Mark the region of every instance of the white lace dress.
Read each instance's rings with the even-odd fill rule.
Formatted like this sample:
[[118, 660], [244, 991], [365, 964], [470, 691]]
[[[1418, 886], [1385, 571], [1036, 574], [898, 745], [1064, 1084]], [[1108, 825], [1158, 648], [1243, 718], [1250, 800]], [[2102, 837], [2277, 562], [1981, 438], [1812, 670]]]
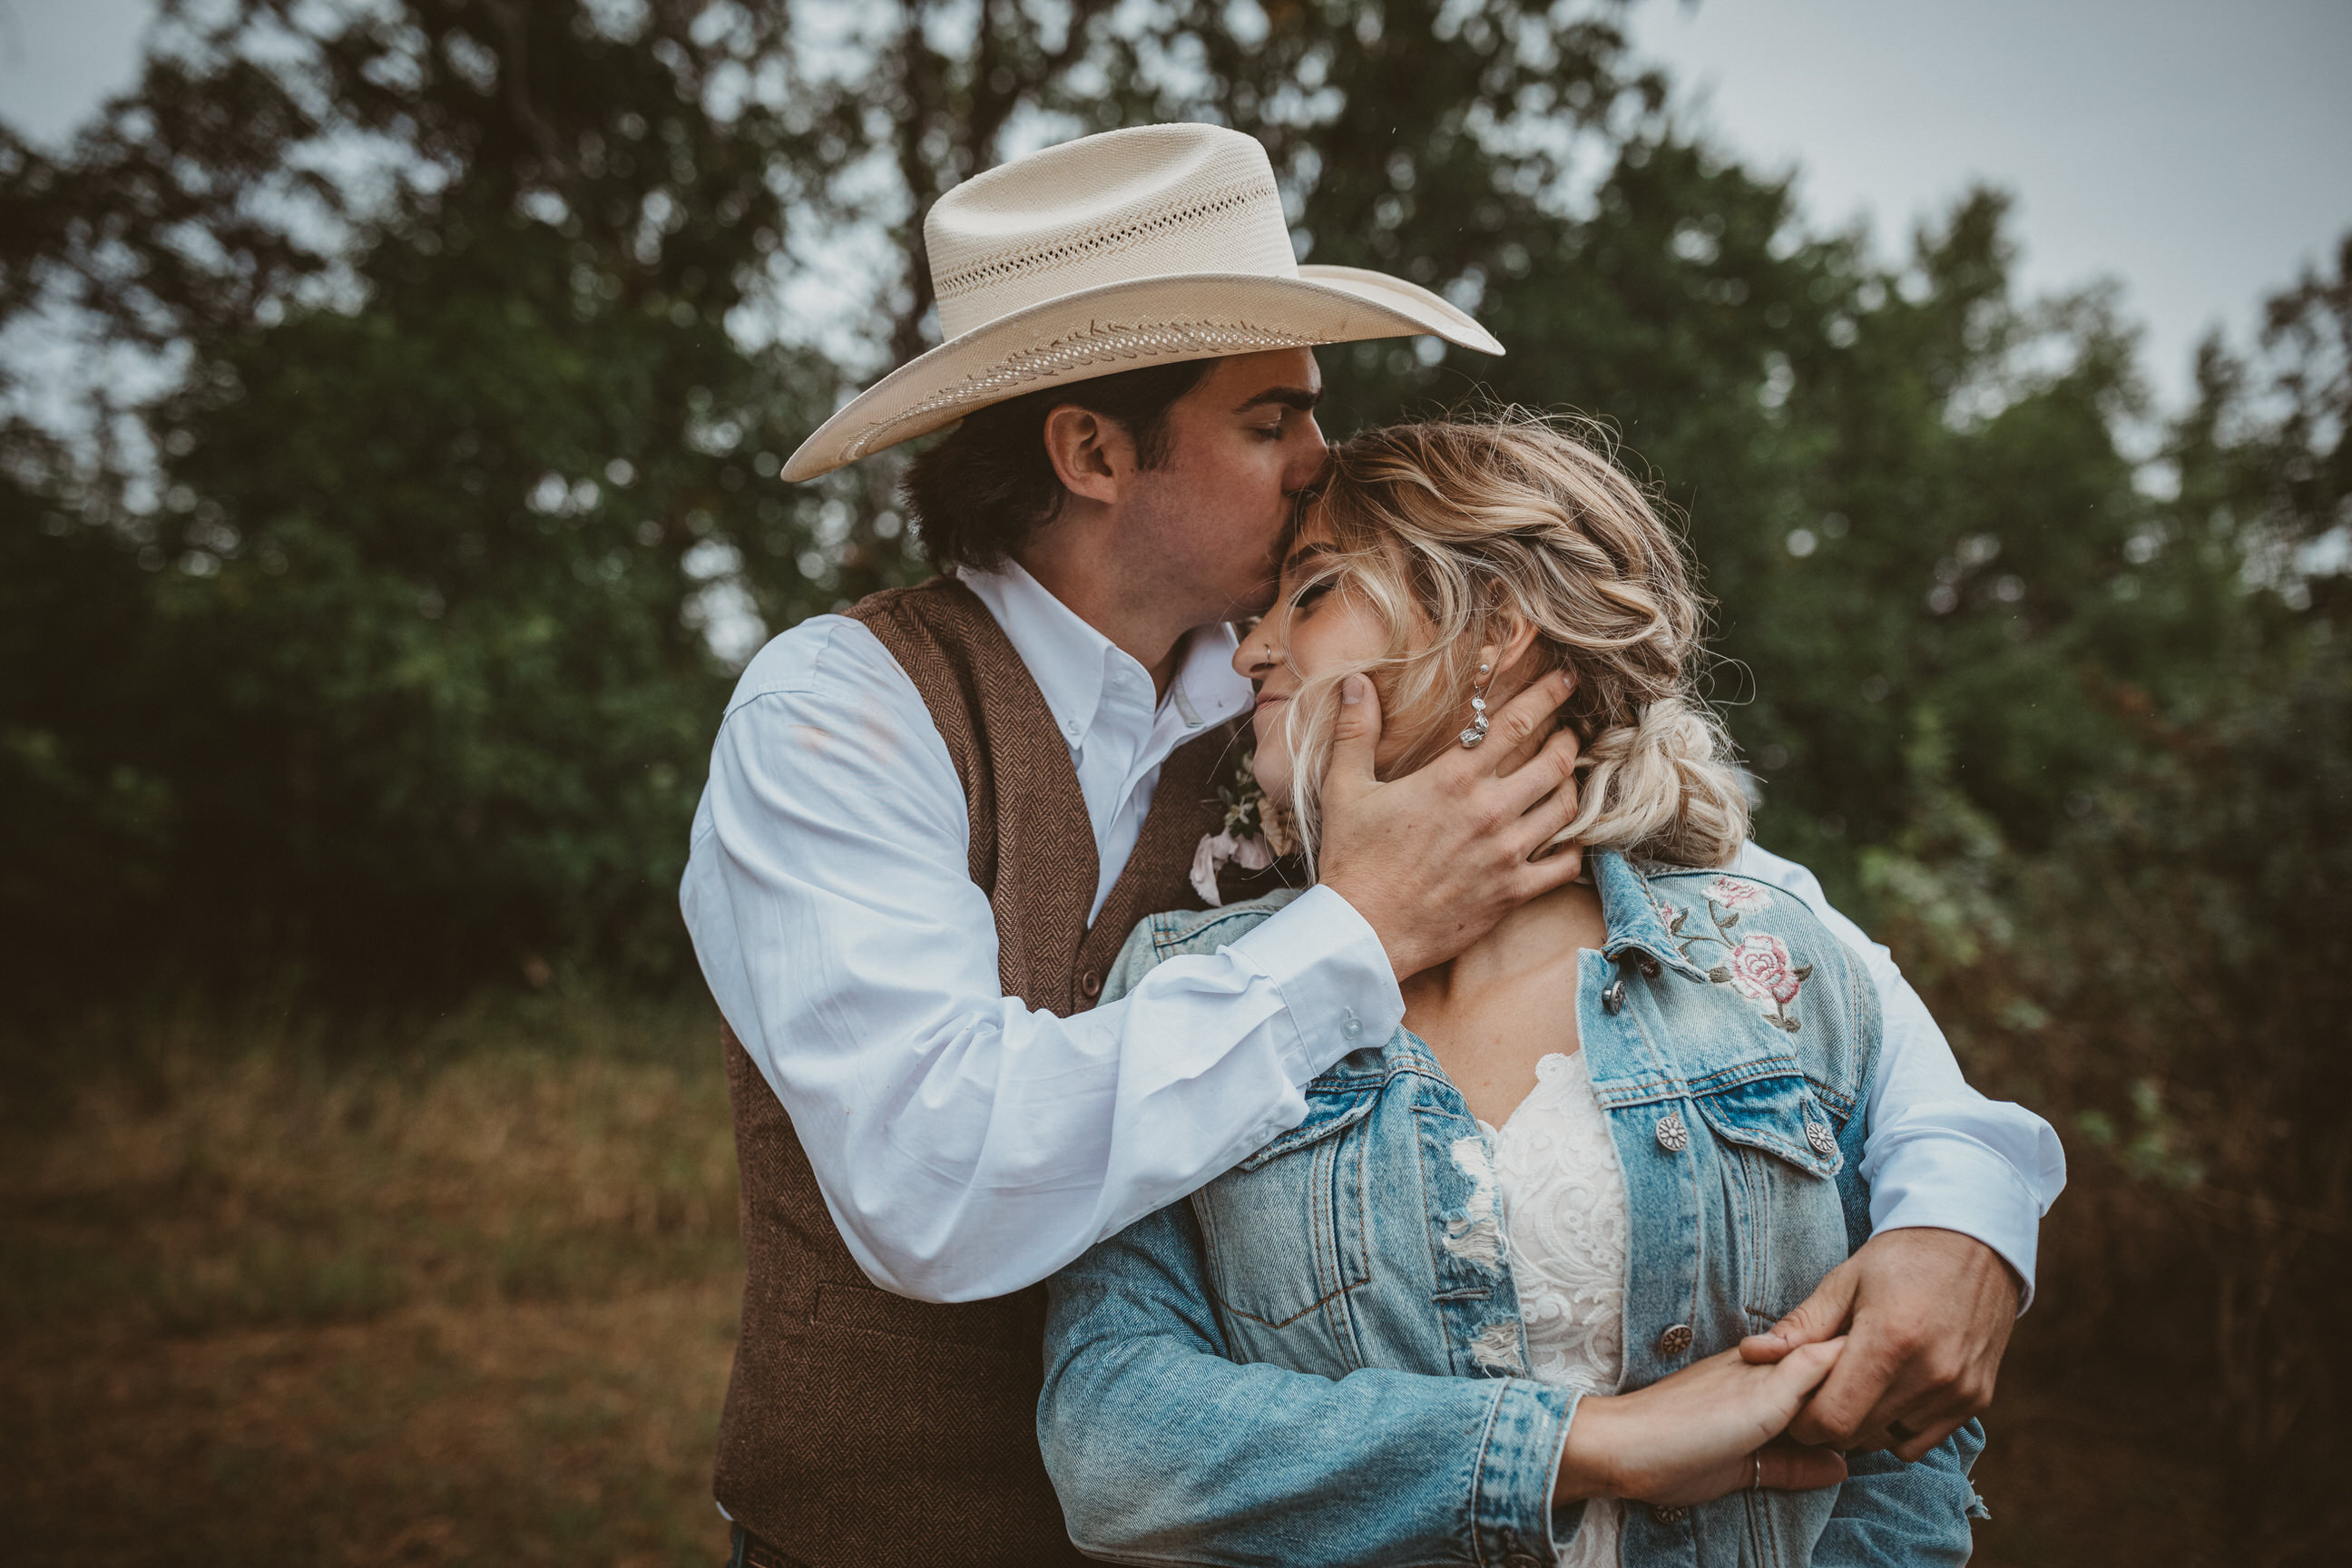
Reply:
[[[1580, 1053], [1546, 1055], [1538, 1065], [1538, 1084], [1495, 1135], [1496, 1167], [1533, 1376], [1546, 1383], [1603, 1394], [1615, 1393], [1622, 1374], [1624, 1282], [1628, 1258], [1629, 1218], [1623, 1172]], [[1612, 1498], [1589, 1502], [1580, 1529], [1560, 1561], [1564, 1568], [1615, 1568], [1622, 1505]]]

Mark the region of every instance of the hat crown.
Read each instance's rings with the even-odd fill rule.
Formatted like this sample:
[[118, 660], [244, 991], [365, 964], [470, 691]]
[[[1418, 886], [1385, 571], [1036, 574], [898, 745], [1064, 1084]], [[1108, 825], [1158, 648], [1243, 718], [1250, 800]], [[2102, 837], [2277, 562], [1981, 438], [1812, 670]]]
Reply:
[[976, 175], [940, 196], [925, 221], [925, 237], [943, 335], [951, 340], [1013, 312], [1087, 289], [1157, 276], [1215, 272], [1297, 279], [1299, 275], [1271, 164], [1262, 145], [1246, 134], [1211, 125], [1176, 123], [1109, 132], [1063, 143]]

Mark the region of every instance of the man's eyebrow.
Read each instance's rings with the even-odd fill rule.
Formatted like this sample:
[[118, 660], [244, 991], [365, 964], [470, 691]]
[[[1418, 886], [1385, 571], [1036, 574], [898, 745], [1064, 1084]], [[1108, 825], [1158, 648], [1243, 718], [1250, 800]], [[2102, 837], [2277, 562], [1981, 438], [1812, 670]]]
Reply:
[[1275, 405], [1304, 413], [1312, 412], [1321, 397], [1320, 388], [1276, 387], [1263, 390], [1234, 409], [1237, 415], [1263, 405]]

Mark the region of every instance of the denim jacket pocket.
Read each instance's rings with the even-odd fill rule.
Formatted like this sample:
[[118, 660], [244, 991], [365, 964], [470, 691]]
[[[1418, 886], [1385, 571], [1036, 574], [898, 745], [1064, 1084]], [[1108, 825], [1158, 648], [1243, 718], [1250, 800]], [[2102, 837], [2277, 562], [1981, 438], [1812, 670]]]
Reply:
[[1844, 1166], [1837, 1139], [1838, 1126], [1814, 1096], [1811, 1083], [1792, 1062], [1758, 1063], [1745, 1073], [1719, 1073], [1717, 1083], [1691, 1085], [1693, 1101], [1714, 1132], [1724, 1141], [1769, 1154], [1805, 1173], [1832, 1178]]
[[1379, 1102], [1377, 1089], [1369, 1086], [1359, 1092], [1313, 1095], [1306, 1121], [1274, 1140], [1193, 1195], [1192, 1204], [1202, 1229], [1213, 1294], [1224, 1310], [1245, 1322], [1278, 1330], [1293, 1324], [1370, 1279], [1366, 1221], [1366, 1141], [1357, 1130]]

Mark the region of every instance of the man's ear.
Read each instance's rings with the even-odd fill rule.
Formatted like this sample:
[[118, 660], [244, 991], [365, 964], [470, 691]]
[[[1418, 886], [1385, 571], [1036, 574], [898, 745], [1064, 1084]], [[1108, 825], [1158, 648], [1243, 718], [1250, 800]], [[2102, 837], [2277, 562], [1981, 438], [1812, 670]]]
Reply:
[[1043, 434], [1045, 448], [1063, 486], [1072, 494], [1108, 505], [1118, 500], [1124, 479], [1137, 468], [1133, 442], [1118, 422], [1074, 405], [1060, 405], [1047, 415]]

